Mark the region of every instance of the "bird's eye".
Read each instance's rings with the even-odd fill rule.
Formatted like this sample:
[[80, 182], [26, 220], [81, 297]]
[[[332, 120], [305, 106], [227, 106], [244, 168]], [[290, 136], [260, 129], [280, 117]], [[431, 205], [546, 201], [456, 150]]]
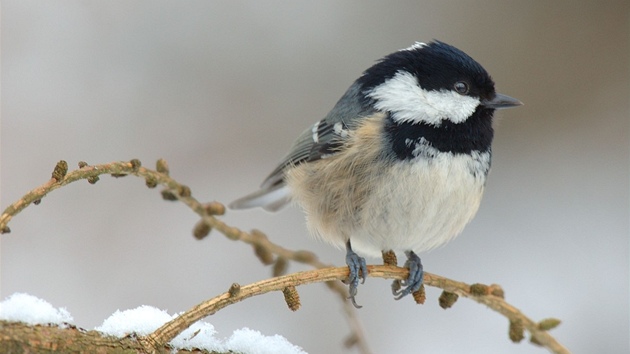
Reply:
[[464, 95], [468, 93], [469, 89], [468, 83], [461, 81], [454, 83], [454, 88], [456, 92], [462, 95]]

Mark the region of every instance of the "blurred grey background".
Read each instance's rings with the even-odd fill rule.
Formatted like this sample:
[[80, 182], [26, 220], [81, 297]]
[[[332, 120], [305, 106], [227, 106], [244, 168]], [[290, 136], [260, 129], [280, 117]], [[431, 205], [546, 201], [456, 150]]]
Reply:
[[[440, 39], [469, 53], [493, 75], [498, 91], [521, 99], [526, 106], [499, 113], [492, 171], [479, 214], [459, 238], [441, 249], [422, 255], [426, 270], [462, 281], [502, 284], [508, 301], [536, 320], [556, 316], [564, 323], [551, 334], [576, 353], [629, 353], [629, 85], [630, 7], [628, 1], [403, 1], [399, 2], [331, 1], [43, 1], [7, 0], [2, 2], [2, 40], [1, 203], [3, 208], [48, 179], [57, 160], [66, 159], [73, 168], [81, 159], [93, 164], [138, 158], [149, 168], [161, 157], [169, 161], [172, 176], [191, 187], [198, 200], [227, 202], [256, 189], [304, 128], [324, 116], [354, 79], [379, 57], [418, 41]], [[232, 282], [245, 284], [269, 277], [271, 271], [260, 264], [249, 246], [215, 234], [200, 242], [190, 235], [197, 216], [181, 204], [162, 201], [158, 190], [148, 190], [141, 179], [104, 177], [94, 186], [82, 181], [53, 192], [38, 206], [31, 206], [11, 222], [12, 233], [1, 237], [1, 298], [16, 292], [31, 293], [71, 312], [78, 326], [92, 328], [117, 309], [130, 309], [146, 303], [176, 313], [227, 290]], [[463, 299], [447, 312], [437, 306], [439, 291], [429, 288], [427, 305], [417, 306], [409, 299], [393, 302], [388, 281], [370, 278], [359, 290], [360, 316], [374, 353], [538, 353], [543, 351], [527, 343], [513, 344], [507, 339], [507, 319], [478, 304]], [[345, 352], [341, 344], [349, 331], [337, 299], [323, 284], [300, 287], [303, 308], [295, 314], [287, 310], [280, 293], [264, 295], [230, 307], [207, 319], [224, 337], [235, 329], [247, 326], [267, 334], [280, 334], [311, 353]], [[273, 215], [260, 210], [228, 213], [223, 220], [242, 229], [260, 228], [285, 248], [314, 250], [325, 262], [344, 265], [344, 253], [308, 237], [302, 213], [294, 207]], [[292, 263], [290, 271], [308, 269]]]

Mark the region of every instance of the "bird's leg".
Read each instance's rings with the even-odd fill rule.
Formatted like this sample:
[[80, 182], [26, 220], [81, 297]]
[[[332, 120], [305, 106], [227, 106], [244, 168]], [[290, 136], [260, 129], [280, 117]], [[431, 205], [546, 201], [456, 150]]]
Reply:
[[346, 263], [349, 268], [349, 276], [345, 283], [349, 285], [349, 297], [356, 308], [362, 308], [356, 302], [355, 297], [357, 293], [357, 288], [359, 283], [359, 279], [362, 279], [361, 283], [364, 283], [368, 273], [365, 259], [357, 254], [352, 250], [350, 240], [346, 241]]
[[403, 287], [399, 290], [394, 292], [395, 299], [398, 300], [409, 294], [413, 293], [419, 289], [423, 282], [423, 267], [420, 258], [412, 251], [406, 251], [405, 253], [408, 259], [404, 266], [409, 268], [409, 275], [407, 280], [401, 282]]

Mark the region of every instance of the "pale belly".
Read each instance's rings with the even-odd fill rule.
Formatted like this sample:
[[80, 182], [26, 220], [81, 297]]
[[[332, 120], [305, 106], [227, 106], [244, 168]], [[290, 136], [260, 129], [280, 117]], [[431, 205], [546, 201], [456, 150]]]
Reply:
[[309, 228], [315, 236], [341, 248], [349, 238], [355, 251], [366, 256], [380, 257], [382, 251], [389, 250], [400, 252], [411, 250], [417, 253], [437, 247], [453, 239], [476, 214], [481, 200], [490, 157], [479, 153], [475, 158], [465, 155], [441, 154], [430, 160], [399, 161], [391, 166], [374, 167], [374, 160], [362, 162], [358, 155], [337, 161], [327, 161], [318, 167], [318, 162], [298, 167], [287, 180], [293, 192], [293, 198], [305, 209]]
[[468, 158], [451, 156], [449, 162], [417, 163], [406, 165], [401, 165], [391, 170], [387, 175], [381, 186], [372, 192], [360, 214], [360, 224], [350, 236], [353, 247], [356, 251], [370, 256], [379, 257], [384, 249], [399, 252], [411, 250], [417, 253], [429, 250], [442, 245], [456, 237], [476, 214], [482, 197], [485, 180], [485, 175], [476, 177], [470, 173]]

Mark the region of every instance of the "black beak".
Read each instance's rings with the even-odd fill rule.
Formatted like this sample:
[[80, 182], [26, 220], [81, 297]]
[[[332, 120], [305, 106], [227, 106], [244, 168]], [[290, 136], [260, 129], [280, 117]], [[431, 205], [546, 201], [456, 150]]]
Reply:
[[501, 94], [497, 93], [493, 99], [489, 100], [485, 100], [481, 102], [482, 106], [493, 109], [502, 109], [514, 107], [519, 106], [524, 104], [517, 99]]

